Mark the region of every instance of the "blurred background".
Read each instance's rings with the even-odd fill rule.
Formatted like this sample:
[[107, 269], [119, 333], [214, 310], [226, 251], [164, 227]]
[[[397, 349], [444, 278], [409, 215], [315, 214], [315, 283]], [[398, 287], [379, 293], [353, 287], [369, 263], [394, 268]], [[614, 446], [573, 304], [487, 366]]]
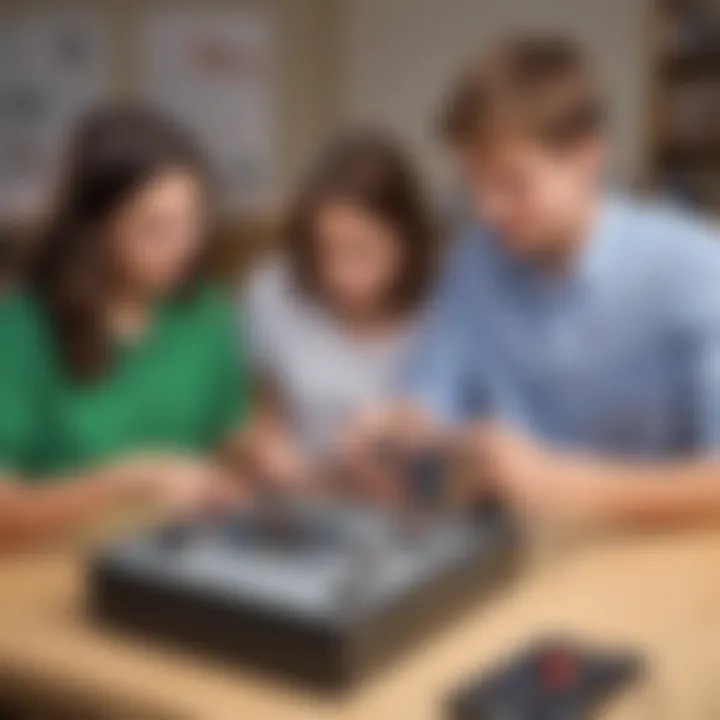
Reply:
[[[439, 207], [451, 221], [461, 197], [433, 125], [447, 87], [468, 56], [515, 31], [557, 29], [580, 41], [593, 58], [606, 91], [610, 113], [611, 153], [608, 171], [610, 184], [658, 195], [720, 219], [720, 0], [0, 0], [0, 290], [20, 271], [23, 254], [53, 197], [70, 130], [89, 109], [106, 102], [138, 101], [156, 107], [193, 131], [209, 154], [220, 181], [221, 224], [213, 263], [216, 275], [236, 278], [277, 238], [284, 205], [319, 148], [336, 132], [353, 124], [378, 124], [396, 133], [417, 157]], [[687, 662], [686, 676], [706, 687], [692, 696], [717, 698], [717, 646], [692, 637], [693, 647], [677, 655], [675, 639], [665, 634], [662, 641], [681, 659], [712, 652], [713, 679], [694, 671], [696, 663]], [[567, 603], [582, 621], [584, 612], [604, 607], [605, 597], [583, 574], [568, 577], [567, 586], [581, 588], [585, 595], [568, 594]], [[686, 607], [675, 600], [693, 584], [683, 576], [668, 588], [660, 555], [649, 562], [672, 606]], [[623, 587], [614, 587], [613, 568], [625, 569], [613, 556], [598, 578], [618, 608], [628, 601]], [[693, 715], [684, 709], [665, 718], [713, 720], [720, 712]], [[644, 608], [645, 596], [639, 593], [634, 617], [661, 618]], [[646, 576], [629, 571], [626, 575], [641, 589]], [[647, 568], [647, 557], [638, 555], [632, 568]], [[678, 569], [691, 567], [679, 548]]]
[[[0, 0], [0, 220], [16, 234], [40, 215], [54, 181], [68, 129], [87, 108], [108, 99], [140, 99], [173, 114], [199, 135], [221, 176], [224, 231], [215, 265], [234, 274], [257, 248], [269, 243], [283, 202], [319, 145], [334, 131], [352, 122], [374, 122], [390, 127], [409, 144], [433, 184], [438, 202], [451, 207], [453, 195], [443, 152], [433, 134], [432, 121], [449, 80], [472, 51], [512, 31], [537, 27], [562, 29], [585, 44], [594, 57], [609, 97], [612, 132], [611, 181], [630, 187], [649, 188], [713, 214], [720, 210], [720, 0], [176, 0]], [[8, 264], [12, 244], [3, 241], [1, 255]]]

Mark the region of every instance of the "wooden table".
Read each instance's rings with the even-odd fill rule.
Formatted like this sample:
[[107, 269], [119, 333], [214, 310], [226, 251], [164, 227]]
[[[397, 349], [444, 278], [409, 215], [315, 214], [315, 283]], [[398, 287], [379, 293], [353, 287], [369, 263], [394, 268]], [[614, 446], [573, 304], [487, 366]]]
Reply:
[[241, 669], [94, 628], [83, 614], [82, 555], [77, 550], [44, 557], [0, 558], [0, 678], [38, 696], [53, 697], [55, 705], [80, 701], [102, 711], [102, 718], [163, 718], [277, 720], [422, 720], [440, 717], [441, 698], [467, 674], [489, 667], [527, 641], [545, 633], [568, 633], [593, 643], [629, 646], [642, 652], [648, 660], [648, 680], [612, 704], [603, 717], [627, 720], [713, 720], [720, 717], [720, 554], [720, 531], [598, 541], [547, 562], [535, 564], [490, 602], [482, 604], [387, 671], [344, 699], [323, 699]]

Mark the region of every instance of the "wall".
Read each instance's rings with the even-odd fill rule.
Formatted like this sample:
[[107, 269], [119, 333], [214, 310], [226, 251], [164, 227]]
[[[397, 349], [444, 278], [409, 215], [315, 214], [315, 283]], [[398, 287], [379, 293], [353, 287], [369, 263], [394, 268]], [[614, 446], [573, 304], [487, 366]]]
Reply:
[[117, 91], [131, 94], [140, 69], [133, 63], [132, 24], [145, 12], [163, 4], [211, 6], [268, 6], [276, 19], [279, 33], [277, 93], [279, 111], [277, 131], [281, 162], [279, 195], [285, 197], [329, 131], [344, 121], [373, 121], [387, 124], [407, 138], [433, 177], [443, 178], [443, 153], [433, 138], [431, 123], [445, 88], [461, 62], [480, 44], [489, 42], [513, 29], [540, 25], [564, 28], [585, 42], [597, 60], [611, 99], [614, 147], [612, 169], [615, 176], [628, 183], [637, 177], [643, 166], [643, 128], [649, 53], [646, 44], [646, 24], [651, 0], [0, 0], [0, 20], [8, 12], [35, 12], [47, 8], [103, 7], [112, 25], [116, 44], [115, 81]]
[[511, 31], [539, 26], [562, 28], [586, 43], [596, 60], [611, 102], [613, 146], [611, 169], [613, 176], [630, 183], [641, 173], [644, 159], [643, 129], [649, 55], [646, 40], [650, 0], [339, 0], [340, 49], [344, 75], [340, 100], [341, 112], [346, 119], [385, 123], [405, 136], [417, 152], [433, 177], [440, 178], [444, 175], [443, 154], [433, 139], [431, 124], [445, 88], [458, 66], [477, 47]]
[[276, 132], [280, 149], [279, 194], [282, 198], [295, 184], [298, 174], [307, 164], [309, 158], [327, 132], [326, 124], [333, 115], [332, 104], [337, 96], [335, 72], [337, 68], [335, 46], [332, 39], [336, 36], [334, 22], [335, 0], [0, 0], [0, 19], [19, 13], [40, 13], [46, 10], [101, 9], [112, 31], [113, 51], [113, 90], [117, 95], [132, 96], [142, 69], [137, 66], [133, 29], [145, 13], [166, 5], [209, 8], [222, 7], [267, 7], [275, 20], [278, 35], [277, 90], [278, 114]]

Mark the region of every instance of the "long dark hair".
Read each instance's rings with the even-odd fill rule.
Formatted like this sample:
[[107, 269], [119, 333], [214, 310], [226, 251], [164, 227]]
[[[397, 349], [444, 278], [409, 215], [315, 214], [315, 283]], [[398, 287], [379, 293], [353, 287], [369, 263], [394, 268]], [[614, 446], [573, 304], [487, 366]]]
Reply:
[[306, 294], [317, 298], [322, 294], [317, 270], [318, 262], [314, 231], [315, 219], [319, 209], [324, 203], [337, 200], [349, 203], [372, 214], [388, 224], [396, 233], [404, 251], [403, 266], [388, 299], [388, 310], [402, 312], [412, 308], [422, 300], [430, 282], [436, 259], [436, 238], [435, 225], [417, 173], [409, 157], [395, 139], [379, 129], [355, 129], [338, 139], [328, 147], [306, 181], [289, 214], [285, 235], [291, 267], [298, 285]]
[[41, 241], [31, 277], [32, 288], [46, 310], [64, 368], [74, 379], [87, 380], [100, 376], [107, 368], [109, 360], [109, 337], [102, 317], [103, 303], [109, 280], [106, 242], [100, 230], [104, 222], [152, 178], [163, 171], [186, 168], [203, 180], [208, 180], [207, 167], [200, 153], [191, 140], [171, 122], [145, 109], [124, 107], [98, 109], [82, 122], [72, 141], [56, 207]]

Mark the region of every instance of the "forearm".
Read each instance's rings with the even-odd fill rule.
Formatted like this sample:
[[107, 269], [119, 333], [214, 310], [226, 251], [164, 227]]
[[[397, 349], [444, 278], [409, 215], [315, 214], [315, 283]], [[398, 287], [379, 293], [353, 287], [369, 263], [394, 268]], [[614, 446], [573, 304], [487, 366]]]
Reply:
[[588, 483], [597, 506], [597, 515], [600, 520], [611, 524], [643, 526], [681, 525], [687, 523], [720, 520], [720, 459], [714, 458], [680, 460], [663, 462], [625, 462], [582, 457], [571, 457], [563, 459], [559, 471], [569, 473], [569, 482]]
[[60, 480], [48, 485], [36, 485], [9, 481], [0, 483], [0, 548], [39, 543], [54, 539], [92, 519], [123, 498], [124, 486], [116, 471], [108, 469], [94, 471], [78, 476]]

